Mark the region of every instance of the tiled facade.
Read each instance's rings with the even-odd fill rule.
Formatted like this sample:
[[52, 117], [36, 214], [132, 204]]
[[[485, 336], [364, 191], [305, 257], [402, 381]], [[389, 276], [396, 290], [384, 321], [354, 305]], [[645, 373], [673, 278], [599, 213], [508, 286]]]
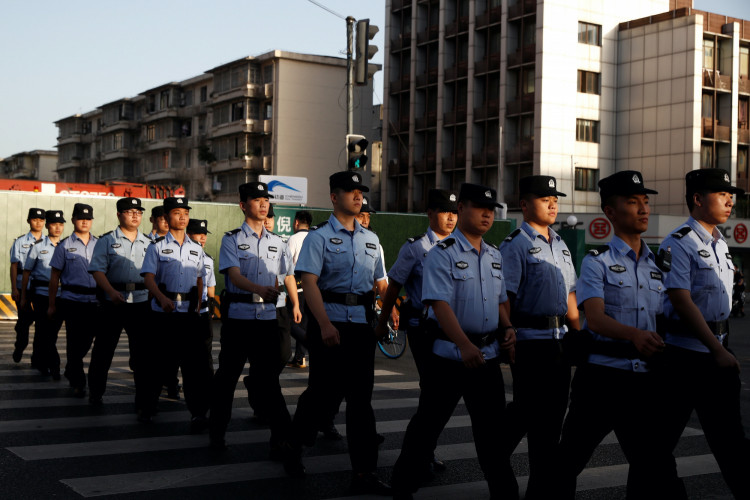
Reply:
[[[120, 99], [85, 114], [68, 117], [57, 122], [59, 161], [57, 170], [61, 180], [79, 182], [131, 181], [167, 185], [184, 185], [190, 199], [236, 202], [238, 185], [256, 179], [261, 174], [308, 177], [308, 205], [325, 206], [329, 204], [327, 176], [345, 167], [346, 112], [339, 104], [346, 77], [346, 60], [335, 58], [274, 51], [255, 57], [248, 57], [219, 66], [188, 80], [162, 85], [131, 98]], [[370, 131], [372, 115], [372, 86], [356, 88], [355, 131]]]

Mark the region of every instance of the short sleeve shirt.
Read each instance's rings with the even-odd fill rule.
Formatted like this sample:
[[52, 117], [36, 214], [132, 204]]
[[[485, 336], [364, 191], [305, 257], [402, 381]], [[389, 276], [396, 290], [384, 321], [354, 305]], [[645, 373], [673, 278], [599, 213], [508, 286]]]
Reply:
[[[116, 229], [101, 236], [96, 243], [91, 261], [89, 265], [89, 273], [98, 272], [104, 273], [111, 285], [143, 284], [143, 278], [141, 274], [141, 270], [147, 249], [152, 242], [140, 231], [132, 243], [125, 235], [118, 226]], [[127, 303], [137, 303], [147, 301], [149, 291], [145, 290], [120, 291]]]
[[20, 289], [22, 282], [22, 272], [25, 261], [28, 254], [34, 244], [37, 241], [31, 232], [19, 237], [12, 244], [10, 252], [10, 260], [11, 264], [20, 264], [20, 268], [17, 275], [16, 288]]
[[[61, 272], [59, 281], [64, 285], [69, 285], [94, 289], [96, 284], [88, 269], [98, 238], [92, 235], [89, 236], [88, 244], [84, 244], [82, 240], [74, 233], [68, 237], [61, 240], [55, 249], [50, 265]], [[63, 286], [59, 297], [63, 299], [81, 302], [97, 302], [95, 294], [80, 294], [67, 289]]]
[[[203, 291], [202, 293], [201, 302], [206, 302], [208, 299], [208, 287], [216, 287], [216, 282], [214, 270], [214, 259], [204, 251], [204, 260], [203, 283]], [[205, 307], [199, 311], [202, 313], [208, 312], [209, 308]]]
[[[23, 267], [25, 271], [30, 271], [30, 283], [34, 281], [40, 281], [49, 282], [51, 271], [50, 263], [56, 246], [47, 236], [45, 236], [34, 244], [28, 253]], [[48, 285], [34, 287], [32, 283], [31, 288], [38, 294], [48, 296], [49, 294]]]

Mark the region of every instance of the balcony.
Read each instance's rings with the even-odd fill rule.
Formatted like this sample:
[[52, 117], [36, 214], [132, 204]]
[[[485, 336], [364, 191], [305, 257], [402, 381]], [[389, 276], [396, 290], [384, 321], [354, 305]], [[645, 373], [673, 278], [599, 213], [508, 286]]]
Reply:
[[484, 13], [477, 16], [475, 26], [476, 29], [480, 29], [486, 27], [491, 24], [495, 24], [501, 22], [501, 6], [490, 9]]
[[399, 10], [406, 6], [410, 6], [411, 4], [411, 0], [392, 0], [392, 7], [391, 5], [392, 11], [394, 11]]
[[134, 120], [128, 120], [122, 119], [115, 122], [107, 124], [103, 123], [98, 133], [113, 132], [120, 130], [134, 130], [138, 129], [138, 123]]
[[738, 89], [739, 93], [750, 94], [750, 80], [746, 77], [742, 77], [742, 75], [738, 81]]
[[398, 130], [401, 131], [408, 131], [409, 128], [410, 118], [407, 114], [406, 116], [400, 116], [397, 122], [398, 124]]
[[511, 163], [528, 162], [533, 160], [534, 144], [534, 140], [525, 140], [513, 146], [505, 152], [506, 156], [505, 163]]
[[508, 55], [508, 67], [516, 66], [522, 64], [531, 63], [535, 63], [536, 49], [535, 44], [531, 44], [523, 47], [515, 52]]
[[415, 120], [415, 128], [419, 130], [436, 126], [436, 117], [437, 113], [434, 111], [428, 112], [422, 117]]
[[397, 93], [403, 91], [408, 91], [410, 86], [410, 76], [406, 75], [390, 83], [389, 88], [389, 92], [393, 93]]
[[468, 73], [468, 61], [459, 61], [455, 67], [445, 68], [444, 75], [445, 81], [450, 81], [454, 80], [458, 78], [466, 77]]
[[[150, 141], [145, 144], [145, 148], [147, 151], [151, 151], [163, 149], [171, 149], [177, 147], [177, 137], [167, 137], [165, 138], [157, 139]], [[110, 153], [102, 153], [105, 155]]]
[[750, 129], [744, 128], [739, 128], [738, 131], [738, 142], [744, 144], [750, 144]]
[[228, 135], [243, 133], [254, 134], [264, 134], [266, 125], [270, 120], [236, 120], [211, 127], [212, 132], [211, 136], [215, 138]]
[[[104, 161], [133, 158], [135, 156], [132, 150], [125, 148], [101, 153], [101, 160]], [[159, 148], [152, 148], [155, 149], [161, 149]]]
[[264, 85], [264, 97], [268, 99], [272, 98], [273, 97], [274, 89], [274, 84], [272, 83], [267, 83], [265, 84]]
[[65, 137], [57, 137], [58, 146], [66, 144], [78, 143], [82, 142], [82, 132], [75, 132], [70, 135]]
[[444, 125], [453, 125], [459, 123], [465, 123], [467, 114], [466, 106], [458, 106], [455, 110], [448, 112], [444, 114]]
[[179, 170], [175, 169], [167, 168], [148, 172], [144, 174], [144, 181], [147, 183], [169, 183], [178, 181], [179, 174]]
[[498, 53], [494, 54], [490, 54], [489, 58], [486, 58], [476, 62], [475, 65], [475, 74], [481, 74], [486, 73], [490, 71], [496, 71], [500, 69], [500, 61], [501, 55]]
[[499, 151], [497, 145], [493, 145], [485, 148], [481, 153], [472, 156], [472, 160], [473, 166], [488, 165], [497, 165], [499, 158]]
[[391, 43], [390, 47], [392, 52], [400, 50], [404, 48], [409, 48], [411, 45], [411, 33], [400, 33], [397, 38], [391, 39]]
[[510, 116], [528, 112], [534, 112], [534, 93], [530, 93], [522, 96], [521, 98], [516, 98], [513, 100], [506, 103], [506, 114]]
[[263, 120], [263, 133], [267, 135], [272, 134], [273, 130], [273, 120], [271, 119], [267, 119]]
[[[71, 159], [66, 161], [60, 160], [57, 166], [57, 171], [60, 171], [69, 169], [78, 168], [82, 166], [80, 157], [72, 157]], [[25, 178], [25, 174], [29, 171], [24, 170], [20, 172], [23, 175], [18, 175], [14, 174], [11, 178]]]
[[263, 161], [264, 157], [256, 156], [248, 156], [243, 158], [236, 158], [216, 161], [211, 167], [211, 173], [214, 174], [237, 170], [253, 170], [260, 171], [263, 167]]
[[418, 34], [417, 39], [417, 43], [421, 45], [428, 42], [437, 40], [439, 35], [439, 26], [430, 26], [428, 29]]
[[474, 120], [479, 121], [499, 117], [499, 102], [496, 100], [491, 100], [482, 104], [480, 107], [474, 108]]
[[717, 140], [717, 141], [730, 142], [731, 138], [731, 128], [728, 126], [720, 125], [721, 122], [717, 120], [712, 120], [709, 118], [702, 118], [702, 137]]
[[239, 87], [234, 88], [221, 93], [213, 93], [211, 100], [211, 104], [217, 104], [241, 98], [256, 98], [261, 99], [266, 97], [270, 97], [273, 93], [273, 83], [264, 85], [248, 83]]
[[408, 158], [402, 158], [402, 161], [395, 160], [391, 160], [388, 164], [387, 175], [390, 177], [407, 174], [408, 172]]
[[731, 75], [721, 75], [720, 71], [711, 69], [703, 68], [703, 87], [715, 88], [718, 90], [727, 91], [731, 91]]
[[433, 68], [428, 70], [428, 72], [417, 76], [416, 81], [416, 86], [419, 87], [424, 87], [422, 86], [437, 84], [437, 78], [438, 72], [437, 68]]
[[456, 170], [456, 169], [461, 170], [466, 168], [466, 150], [457, 150], [453, 156], [443, 157], [442, 162], [442, 167], [443, 171]]
[[434, 154], [430, 154], [421, 160], [417, 161], [413, 164], [413, 169], [414, 173], [423, 173], [429, 171], [435, 171], [436, 165], [436, 158]]
[[161, 119], [168, 118], [175, 118], [179, 116], [179, 111], [177, 107], [168, 107], [164, 109], [151, 112], [147, 112], [143, 117], [141, 121], [143, 123], [148, 123], [156, 121]]

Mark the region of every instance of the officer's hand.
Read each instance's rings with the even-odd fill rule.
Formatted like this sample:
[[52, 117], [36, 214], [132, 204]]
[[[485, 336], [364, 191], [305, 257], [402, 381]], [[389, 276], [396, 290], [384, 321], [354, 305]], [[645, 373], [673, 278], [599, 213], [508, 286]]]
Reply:
[[47, 313], [47, 317], [51, 319], [53, 318], [56, 312], [56, 306], [51, 304], [48, 307]]
[[633, 337], [632, 342], [638, 351], [640, 353], [647, 357], [649, 357], [658, 352], [661, 352], [664, 348], [664, 343], [662, 338], [655, 332], [643, 330], [639, 330], [637, 334]]
[[476, 368], [480, 367], [485, 364], [484, 354], [482, 353], [480, 349], [473, 344], [468, 343], [465, 347], [460, 349], [461, 354], [461, 358], [464, 364], [468, 368]]
[[20, 294], [18, 290], [19, 289], [13, 288], [12, 292], [11, 293], [12, 300], [17, 303], [18, 301], [19, 303]]
[[110, 298], [112, 303], [116, 305], [122, 304], [126, 303], [126, 300], [122, 294], [121, 292], [115, 291], [114, 293], [109, 295]]
[[162, 297], [158, 297], [158, 301], [160, 306], [165, 313], [169, 313], [173, 312], [175, 308], [174, 303], [172, 300], [163, 295], [160, 296]]
[[720, 350], [716, 351], [713, 355], [715, 360], [720, 368], [727, 368], [732, 369], [738, 373], [740, 372], [740, 366], [735, 356], [726, 349], [722, 347]]
[[272, 286], [268, 286], [264, 287], [259, 287], [258, 295], [262, 297], [265, 302], [271, 303], [275, 303], [277, 300], [279, 295], [279, 291], [276, 287]]
[[332, 346], [340, 344], [340, 338], [338, 330], [330, 323], [326, 326], [321, 326], [321, 336], [323, 343], [327, 346]]
[[392, 308], [391, 315], [391, 320], [393, 327], [394, 331], [399, 329], [400, 321], [400, 317], [395, 308]]
[[505, 330], [505, 336], [501, 341], [500, 346], [501, 350], [505, 352], [505, 356], [510, 364], [515, 362], [515, 349], [516, 339], [515, 330], [508, 328], [510, 329]]
[[382, 320], [377, 322], [378, 323], [375, 328], [374, 332], [377, 339], [381, 339], [385, 338], [388, 334], [388, 331], [387, 322]]
[[25, 309], [27, 304], [27, 299], [25, 298], [21, 298], [20, 302], [18, 304], [18, 309]]
[[299, 308], [299, 306], [294, 306], [293, 309], [293, 318], [294, 322], [298, 324], [301, 323], [302, 319], [302, 314]]

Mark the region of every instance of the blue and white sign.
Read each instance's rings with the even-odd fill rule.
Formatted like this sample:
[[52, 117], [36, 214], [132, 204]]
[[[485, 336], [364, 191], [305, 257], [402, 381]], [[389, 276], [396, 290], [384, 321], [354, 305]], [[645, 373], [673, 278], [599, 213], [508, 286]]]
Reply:
[[259, 181], [267, 184], [269, 189], [269, 193], [274, 196], [272, 202], [275, 204], [288, 204], [295, 205], [307, 203], [307, 177], [301, 177], [279, 176], [267, 175], [259, 175]]

